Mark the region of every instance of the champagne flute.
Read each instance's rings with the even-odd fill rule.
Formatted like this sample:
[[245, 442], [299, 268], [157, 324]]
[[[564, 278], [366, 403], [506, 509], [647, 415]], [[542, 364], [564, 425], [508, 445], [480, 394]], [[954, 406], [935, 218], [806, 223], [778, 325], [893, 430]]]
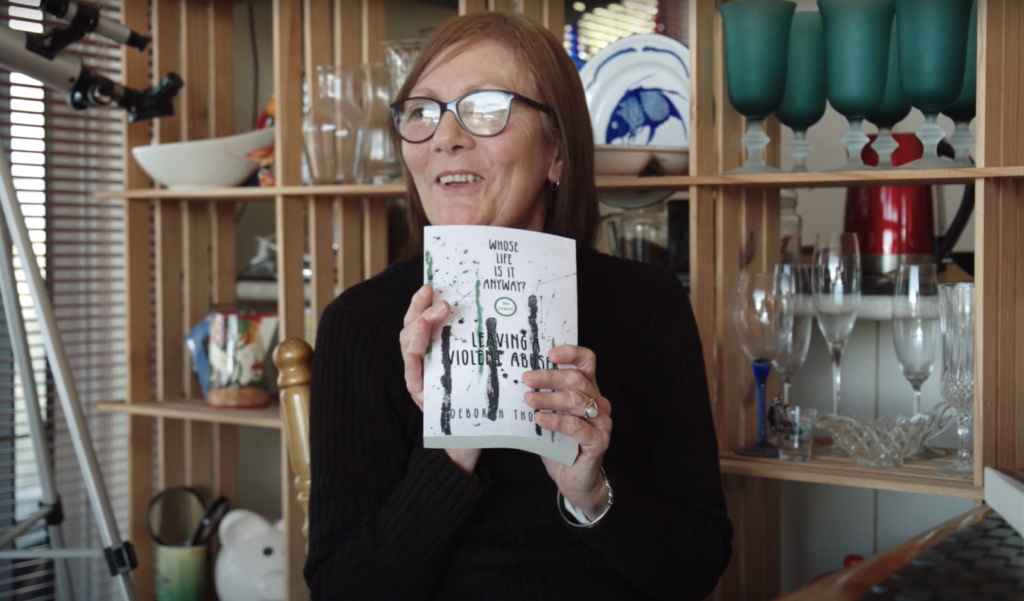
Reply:
[[942, 338], [943, 342], [941, 392], [945, 401], [956, 410], [959, 445], [957, 456], [952, 464], [936, 468], [936, 474], [965, 479], [974, 479], [974, 462], [967, 444], [967, 438], [973, 414], [974, 396], [974, 363], [973, 359], [974, 331], [974, 285], [970, 283], [944, 284], [939, 285]]
[[793, 293], [793, 323], [790, 334], [772, 364], [779, 373], [783, 381], [783, 403], [789, 406], [790, 392], [793, 379], [805, 361], [809, 347], [811, 328], [814, 316], [813, 305], [811, 298], [811, 286], [812, 269], [806, 266], [784, 264], [775, 266], [775, 273], [789, 275]]
[[[940, 319], [937, 272], [933, 264], [918, 265], [900, 265], [896, 275], [893, 298], [893, 336], [896, 353], [903, 375], [910, 383], [915, 393], [911, 415], [920, 414], [921, 387], [932, 373], [940, 330]], [[924, 444], [920, 449], [907, 458], [913, 459], [928, 459], [941, 457], [945, 454]]]
[[792, 329], [793, 317], [793, 295], [789, 275], [778, 273], [773, 274], [759, 273], [748, 274], [744, 272], [740, 274], [733, 304], [733, 321], [742, 349], [752, 362], [757, 386], [758, 443], [736, 450], [737, 455], [752, 457], [771, 458], [778, 457], [778, 448], [767, 440], [766, 423], [766, 381], [773, 361], [782, 348]]
[[829, 347], [833, 366], [834, 391], [833, 398], [833, 414], [840, 414], [840, 363], [843, 351], [855, 324], [861, 293], [861, 259], [856, 233], [828, 233], [817, 235], [814, 256], [815, 275], [812, 282], [814, 307], [820, 330]]

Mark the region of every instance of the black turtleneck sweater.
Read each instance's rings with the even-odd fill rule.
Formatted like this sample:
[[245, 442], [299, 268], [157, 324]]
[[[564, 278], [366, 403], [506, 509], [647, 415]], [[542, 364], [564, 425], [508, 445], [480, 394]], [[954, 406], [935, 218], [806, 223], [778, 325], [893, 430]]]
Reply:
[[568, 526], [558, 512], [555, 486], [537, 455], [515, 450], [484, 449], [472, 480], [463, 475], [441, 450], [422, 448], [422, 415], [405, 388], [399, 335], [411, 297], [423, 282], [421, 261], [404, 262], [345, 292], [327, 308], [320, 322], [313, 364], [311, 415], [312, 488], [306, 577], [314, 599], [561, 600], [703, 599], [714, 587], [730, 558], [732, 527], [726, 514], [700, 340], [688, 298], [675, 276], [663, 269], [587, 251], [578, 252], [579, 342], [597, 356], [597, 385], [613, 406], [611, 443], [603, 463], [614, 491], [614, 504], [602, 520], [589, 529]]

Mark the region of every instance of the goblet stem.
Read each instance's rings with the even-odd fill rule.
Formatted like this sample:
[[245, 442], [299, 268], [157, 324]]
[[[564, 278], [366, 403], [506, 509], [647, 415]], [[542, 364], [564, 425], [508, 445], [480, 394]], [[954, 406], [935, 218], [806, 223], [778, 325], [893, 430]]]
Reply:
[[759, 362], [753, 363], [753, 370], [755, 377], [757, 389], [758, 434], [758, 445], [763, 445], [767, 443], [766, 420], [766, 381], [771, 368], [770, 362]]
[[972, 162], [970, 157], [970, 153], [975, 141], [975, 137], [970, 130], [970, 122], [965, 122], [961, 121], [955, 123], [955, 132], [950, 136], [949, 141], [955, 152], [954, 164], [958, 167], [972, 167]]
[[787, 374], [783, 381], [783, 402], [785, 406], [789, 406], [790, 402], [790, 393], [792, 376]]
[[962, 412], [957, 414], [957, 429], [959, 441], [959, 445], [957, 457], [954, 463], [962, 469], [966, 469], [973, 464], [972, 458], [967, 443], [970, 423], [972, 418], [971, 412]]
[[843, 351], [843, 344], [835, 344], [830, 346], [832, 362], [834, 384], [833, 407], [833, 414], [840, 415], [840, 393], [841, 375], [840, 364]]
[[862, 170], [867, 168], [863, 162], [861, 154], [863, 149], [870, 141], [862, 128], [863, 119], [859, 118], [848, 118], [849, 128], [841, 139], [848, 152], [848, 162], [841, 170]]
[[914, 388], [915, 396], [913, 406], [913, 415], [916, 415], [920, 413], [920, 409], [921, 393], [920, 385], [916, 385], [912, 388]]
[[747, 132], [741, 140], [747, 150], [747, 163], [741, 168], [731, 171], [731, 173], [767, 173], [779, 171], [778, 169], [767, 166], [764, 160], [763, 152], [770, 140], [763, 128], [764, 119], [747, 119]]
[[945, 131], [937, 124], [937, 115], [933, 114], [925, 115], [925, 121], [917, 133], [917, 137], [922, 141], [924, 148], [922, 159], [938, 158], [938, 145], [945, 136]]
[[806, 159], [813, 149], [806, 137], [806, 130], [794, 130], [794, 137], [792, 142], [787, 148], [794, 161], [794, 165], [791, 172], [807, 172]]
[[891, 128], [880, 128], [879, 133], [872, 146], [878, 156], [878, 169], [892, 169], [893, 165], [891, 159], [892, 154], [900, 146], [893, 137]]

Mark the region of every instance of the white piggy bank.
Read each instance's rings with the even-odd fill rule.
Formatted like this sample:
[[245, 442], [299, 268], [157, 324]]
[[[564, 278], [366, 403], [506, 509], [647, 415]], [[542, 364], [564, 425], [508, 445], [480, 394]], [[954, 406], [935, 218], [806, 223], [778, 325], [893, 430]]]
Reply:
[[217, 558], [215, 569], [216, 590], [221, 601], [283, 601], [285, 597], [285, 538], [282, 521], [272, 524], [260, 515], [248, 510], [236, 509], [225, 515], [218, 530], [222, 548]]

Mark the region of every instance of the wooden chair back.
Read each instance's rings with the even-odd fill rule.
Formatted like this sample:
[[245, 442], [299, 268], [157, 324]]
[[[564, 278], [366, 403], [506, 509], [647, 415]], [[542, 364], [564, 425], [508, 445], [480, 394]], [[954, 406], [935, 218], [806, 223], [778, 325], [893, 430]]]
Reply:
[[302, 530], [304, 537], [308, 537], [308, 507], [311, 483], [310, 468], [310, 391], [312, 348], [303, 339], [287, 339], [278, 344], [273, 355], [273, 359], [279, 371], [278, 381], [282, 414], [286, 431], [290, 463], [295, 476], [294, 484], [298, 501], [304, 511], [304, 522]]

